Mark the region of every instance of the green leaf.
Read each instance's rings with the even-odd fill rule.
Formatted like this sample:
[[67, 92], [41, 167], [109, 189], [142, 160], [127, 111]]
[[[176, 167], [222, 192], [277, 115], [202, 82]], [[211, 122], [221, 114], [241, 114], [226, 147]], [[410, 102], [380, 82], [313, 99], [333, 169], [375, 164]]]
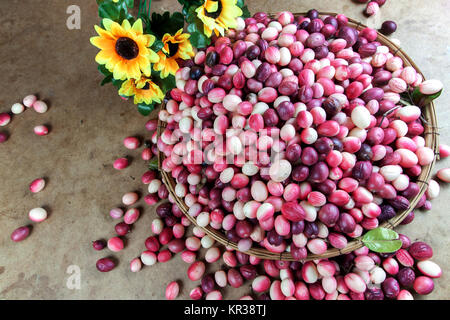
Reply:
[[245, 3], [244, 4], [244, 0], [237, 0], [237, 1], [236, 5], [240, 8], [242, 8], [243, 7]]
[[186, 10], [182, 10], [187, 12], [182, 14], [184, 14], [186, 18], [186, 22], [189, 23], [193, 23], [197, 21], [195, 20], [201, 20], [197, 17], [197, 13], [195, 11], [196, 8], [194, 7], [190, 7]]
[[210, 39], [208, 38], [203, 34], [199, 32], [196, 32], [191, 34], [190, 40], [193, 46], [197, 48], [203, 48], [207, 47], [210, 43]]
[[98, 69], [104, 76], [108, 76], [112, 74], [108, 69], [106, 69], [105, 65], [98, 65]]
[[159, 83], [160, 87], [163, 92], [166, 92], [174, 88], [176, 85], [175, 77], [172, 75], [170, 75], [164, 79], [161, 79], [161, 82]]
[[124, 81], [125, 80], [118, 80], [113, 78], [112, 80], [112, 84], [119, 89], [120, 89]]
[[154, 108], [154, 105], [139, 104], [138, 106], [138, 110], [142, 115], [147, 116], [149, 115]]
[[106, 76], [102, 81], [100, 85], [103, 86], [108, 83], [112, 82], [113, 76], [111, 73], [110, 75]]
[[107, 18], [112, 20], [120, 24], [123, 20], [128, 19], [132, 24], [135, 20], [134, 16], [129, 13], [128, 8], [133, 8], [133, 0], [120, 0], [119, 2], [115, 3], [110, 0], [106, 0], [99, 3], [99, 16], [102, 18]]
[[107, 3], [112, 3], [112, 0], [96, 0], [97, 4], [98, 5], [99, 5], [106, 2]]
[[156, 37], [161, 39], [164, 35], [166, 33], [167, 27], [170, 23], [170, 18], [165, 18], [168, 16], [166, 15], [162, 15], [154, 12], [151, 17], [149, 28], [151, 31]]
[[411, 97], [412, 97], [413, 104], [414, 102], [418, 107], [423, 107], [430, 103], [434, 100], [438, 98], [441, 94], [443, 90], [431, 95], [426, 95], [421, 93], [419, 87], [416, 87], [413, 92]]
[[167, 11], [162, 15], [154, 12], [151, 17], [150, 23], [149, 24], [147, 30], [155, 35], [156, 37], [161, 39], [167, 32], [172, 35], [176, 33], [176, 32], [184, 27], [184, 17], [182, 13], [178, 12], [173, 12], [172, 17], [168, 11]]
[[181, 5], [189, 7], [191, 6], [195, 6], [197, 7], [201, 5], [204, 1], [200, 0], [178, 0], [178, 1]]
[[182, 13], [178, 12], [174, 12], [172, 15], [171, 19], [170, 17], [170, 22], [173, 27], [173, 29], [177, 29], [176, 30], [175, 32], [184, 27], [184, 17]]
[[158, 163], [158, 159], [156, 156], [154, 157], [149, 161], [148, 165], [150, 170], [158, 170], [159, 168]]
[[161, 50], [163, 48], [164, 44], [161, 40], [157, 39], [156, 39], [154, 43], [151, 48], [152, 48], [153, 51], [157, 52]]
[[98, 11], [99, 9], [99, 16], [102, 18], [106, 18], [110, 19], [114, 21], [118, 21], [120, 14], [120, 9], [118, 6], [111, 2], [104, 2], [99, 5]]
[[242, 16], [241, 16], [243, 19], [248, 18], [251, 16], [250, 12], [247, 6], [245, 4], [245, 6], [241, 8], [243, 12]]
[[412, 105], [412, 103], [408, 100], [403, 99], [401, 98], [399, 102], [404, 105], [407, 106]]
[[134, 16], [130, 15], [127, 8], [122, 8], [120, 12], [118, 23], [120, 20], [120, 24], [123, 20], [128, 20], [132, 25], [135, 21], [135, 20]]
[[200, 32], [200, 31], [197, 26], [196, 23], [192, 23], [188, 25], [187, 30], [190, 33]]
[[362, 241], [366, 247], [375, 252], [382, 253], [390, 253], [395, 252], [400, 249], [403, 241], [399, 240], [399, 235], [393, 230], [385, 228], [379, 227], [375, 229], [373, 229], [368, 232], [362, 237]]
[[184, 6], [183, 6], [181, 14], [182, 13], [186, 18], [187, 21], [188, 9], [188, 8]]
[[241, 17], [245, 19], [251, 16], [250, 12], [245, 4], [244, 0], [237, 0], [237, 4], [236, 5], [241, 9], [243, 13]]
[[193, 32], [203, 33], [204, 28], [204, 24], [203, 23], [200, 19], [196, 18], [188, 25], [187, 29], [189, 33], [195, 33]]
[[418, 102], [422, 96], [422, 92], [421, 94], [419, 87], [416, 87], [413, 92], [411, 96], [411, 97], [413, 101], [414, 102]]

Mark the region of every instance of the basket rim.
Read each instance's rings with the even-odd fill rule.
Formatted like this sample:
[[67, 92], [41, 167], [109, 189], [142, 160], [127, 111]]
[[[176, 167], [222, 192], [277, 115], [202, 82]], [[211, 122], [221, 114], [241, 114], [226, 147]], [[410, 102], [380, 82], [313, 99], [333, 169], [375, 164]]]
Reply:
[[[430, 104], [422, 108], [422, 114], [431, 125], [424, 123], [424, 131], [422, 134], [425, 140], [425, 145], [434, 151], [433, 161], [429, 165], [420, 167], [422, 168], [421, 173], [415, 182], [420, 185], [420, 191], [414, 198], [410, 200], [410, 206], [405, 210], [397, 212], [396, 216], [378, 226], [389, 229], [393, 229], [401, 223], [415, 207], [425, 192], [432, 175], [432, 170], [439, 155], [439, 138], [438, 125], [434, 102]], [[349, 253], [362, 247], [363, 243], [360, 239], [365, 235], [363, 234], [348, 242], [347, 246], [343, 249], [329, 248], [325, 253], [318, 255], [309, 253], [305, 259], [299, 260], [292, 258], [290, 252], [274, 253], [262, 247], [253, 247], [249, 250], [242, 253], [254, 256], [258, 258], [272, 260], [295, 261], [304, 262], [319, 259], [330, 258]], [[238, 251], [237, 243], [228, 240], [223, 233], [209, 226], [205, 227], [200, 227], [197, 223], [195, 218], [189, 215], [188, 211], [189, 207], [185, 204], [184, 200], [175, 195], [174, 189], [175, 179], [161, 168], [162, 161], [164, 160], [164, 154], [158, 151], [158, 163], [163, 182], [177, 205], [184, 214], [196, 227], [200, 228], [208, 235], [221, 244]], [[401, 58], [405, 66], [411, 66], [426, 79], [424, 75], [420, 69], [410, 57], [400, 47], [387, 37], [377, 31], [377, 41], [388, 47], [391, 53]], [[349, 26], [360, 30], [367, 27], [365, 24], [348, 17]], [[157, 135], [160, 136], [165, 125], [165, 123], [158, 119]], [[336, 16], [338, 13], [328, 12], [319, 12], [319, 16]], [[299, 13], [294, 13], [294, 16], [305, 15], [306, 11]], [[161, 110], [165, 107], [165, 103], [161, 103]]]

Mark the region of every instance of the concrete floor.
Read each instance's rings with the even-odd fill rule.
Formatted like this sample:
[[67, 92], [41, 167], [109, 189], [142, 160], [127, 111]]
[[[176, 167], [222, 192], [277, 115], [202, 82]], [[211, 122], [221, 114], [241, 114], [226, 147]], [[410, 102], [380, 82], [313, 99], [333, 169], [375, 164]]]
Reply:
[[[42, 115], [30, 110], [14, 118], [11, 124], [0, 129], [10, 133], [10, 139], [0, 147], [0, 299], [155, 299], [164, 297], [164, 289], [168, 282], [176, 279], [183, 280], [180, 298], [187, 298], [194, 284], [186, 280], [187, 265], [178, 256], [167, 263], [145, 268], [137, 274], [129, 272], [128, 262], [143, 250], [145, 238], [150, 234], [149, 225], [155, 215], [154, 208], [146, 207], [142, 200], [138, 203], [144, 212], [134, 230], [127, 238], [127, 249], [115, 255], [121, 262], [113, 272], [101, 275], [95, 268], [95, 261], [109, 252], [96, 252], [91, 249], [91, 240], [111, 237], [114, 224], [108, 215], [109, 209], [121, 204], [121, 196], [126, 192], [137, 190], [144, 194], [146, 189], [139, 180], [146, 167], [138, 151], [129, 151], [122, 146], [122, 138], [133, 134], [149, 139], [143, 126], [147, 119], [138, 114], [132, 102], [121, 102], [112, 86], [98, 87], [101, 80], [94, 58], [97, 49], [90, 45], [89, 38], [94, 35], [93, 25], [99, 22], [95, 0], [1, 0], [0, 5], [0, 77], [1, 83], [0, 112], [9, 111], [10, 106], [28, 94], [34, 93], [50, 103], [50, 110]], [[251, 13], [261, 10], [302, 12], [314, 7], [319, 10], [341, 12], [371, 26], [378, 26], [385, 20], [392, 19], [398, 22], [399, 28], [394, 36], [402, 41], [402, 46], [418, 64], [427, 77], [442, 79], [446, 88], [450, 87], [450, 36], [448, 32], [450, 0], [406, 0], [388, 1], [377, 17], [368, 19], [361, 14], [364, 6], [358, 5], [349, 0], [331, 1], [306, 0], [264, 1], [247, 0]], [[448, 299], [450, 295], [448, 281], [450, 255], [447, 250], [450, 246], [448, 205], [450, 190], [444, 185], [440, 198], [433, 202], [433, 210], [428, 213], [417, 212], [414, 223], [398, 229], [413, 239], [422, 239], [434, 247], [434, 260], [444, 269], [444, 276], [436, 282], [435, 291], [426, 299]], [[51, 215], [48, 220], [34, 227], [32, 235], [23, 243], [12, 243], [8, 238], [13, 229], [29, 223], [26, 212], [37, 206], [47, 207]], [[442, 141], [450, 141], [450, 95], [447, 89], [436, 103]], [[81, 30], [68, 30], [66, 26], [66, 8], [73, 3], [81, 7]], [[28, 183], [37, 177], [47, 177], [48, 183], [43, 192], [33, 195], [28, 190]], [[132, 166], [120, 172], [112, 168], [113, 159], [126, 155], [133, 157]], [[176, 0], [154, 1], [152, 10], [161, 11], [179, 8]], [[70, 266], [78, 266], [81, 274], [80, 289], [70, 289], [71, 271]], [[33, 132], [33, 127], [39, 124], [51, 124], [51, 133], [45, 137], [38, 137]], [[251, 292], [247, 283], [242, 289], [224, 293], [225, 298], [236, 298]], [[450, 159], [439, 162], [437, 168], [450, 166]], [[208, 271], [216, 271], [212, 266]]]

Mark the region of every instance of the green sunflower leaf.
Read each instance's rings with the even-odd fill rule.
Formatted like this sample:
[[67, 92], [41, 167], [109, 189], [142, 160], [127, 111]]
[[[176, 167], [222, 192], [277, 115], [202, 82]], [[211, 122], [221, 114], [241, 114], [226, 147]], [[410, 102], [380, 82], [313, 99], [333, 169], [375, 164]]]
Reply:
[[245, 18], [249, 18], [251, 15], [249, 10], [247, 6], [246, 5], [241, 8], [243, 12], [242, 16], [241, 17], [245, 19]]
[[140, 113], [145, 116], [148, 116], [154, 108], [154, 104], [150, 105], [144, 104], [139, 104], [138, 107], [139, 114]]
[[170, 22], [173, 27], [173, 29], [176, 29], [175, 33], [176, 32], [184, 27], [184, 17], [182, 13], [178, 12], [174, 12], [172, 15], [171, 19], [170, 17]]
[[148, 165], [150, 170], [158, 170], [159, 166], [158, 165], [158, 159], [156, 156], [154, 157], [149, 161]]
[[119, 17], [117, 22], [120, 23], [124, 20], [128, 20], [132, 25], [135, 21], [135, 18], [129, 14], [127, 8], [125, 7], [126, 8], [121, 8], [120, 11]]
[[181, 13], [186, 17], [186, 21], [188, 17], [188, 13], [189, 7], [183, 6]]
[[210, 44], [211, 40], [202, 33], [198, 32], [194, 32], [196, 33], [192, 33], [190, 39], [192, 45], [197, 48], [204, 48], [208, 46]]
[[112, 78], [112, 84], [119, 89], [120, 89], [124, 81], [125, 80], [119, 80]]
[[375, 252], [382, 253], [390, 253], [395, 252], [400, 249], [403, 241], [399, 240], [399, 235], [393, 230], [385, 228], [379, 227], [369, 231], [362, 237], [362, 241], [366, 247]]
[[178, 12], [173, 13], [171, 17], [170, 14], [167, 10], [163, 15], [157, 13], [153, 13], [149, 22], [147, 30], [152, 32], [156, 37], [161, 39], [167, 32], [172, 35], [176, 33], [180, 29], [184, 28], [184, 15]]
[[240, 8], [243, 8], [244, 4], [245, 6], [244, 0], [237, 0], [237, 1], [236, 5]]
[[170, 19], [170, 13], [169, 11], [165, 11], [162, 16], [163, 20], [165, 21], [169, 21]]
[[198, 28], [196, 23], [192, 23], [188, 25], [187, 30], [190, 33], [200, 32], [200, 30]]
[[164, 44], [160, 39], [156, 39], [154, 43], [151, 48], [153, 51], [158, 52], [163, 48]]
[[161, 79], [160, 75], [160, 71], [153, 70], [155, 69], [153, 68], [152, 67], [151, 74], [151, 78], [155, 81], [159, 81]]
[[175, 77], [172, 75], [167, 75], [169, 76], [163, 79], [162, 78], [159, 84], [161, 89], [164, 93], [172, 89], [176, 86]]
[[115, 5], [115, 3], [111, 0], [96, 0], [97, 4], [99, 5], [103, 3], [111, 3]]
[[125, 3], [128, 8], [133, 8], [134, 6], [134, 0], [124, 0]]
[[103, 2], [99, 4], [99, 9], [98, 7], [99, 12], [99, 16], [102, 18], [106, 18], [110, 19], [114, 21], [118, 21], [120, 16], [120, 7], [115, 4], [111, 2]]
[[183, 6], [189, 7], [192, 6], [197, 6], [197, 7], [201, 5], [203, 1], [199, 0], [178, 0], [179, 3]]
[[100, 85], [103, 86], [108, 83], [111, 83], [113, 78], [113, 75], [111, 74], [107, 76], [102, 80], [102, 81]]
[[108, 76], [112, 74], [105, 66], [106, 65], [98, 65], [98, 69], [104, 76]]
[[155, 13], [153, 13], [150, 20], [149, 21], [148, 29], [158, 38], [162, 38], [164, 34], [163, 28], [165, 23], [168, 23], [168, 21], [164, 21], [163, 16], [159, 14]]
[[186, 11], [186, 13], [183, 12], [186, 18], [186, 22], [189, 23], [193, 23], [197, 21], [195, 20], [199, 20], [200, 21], [197, 16], [197, 13], [195, 12], [196, 8], [194, 7], [190, 7], [184, 11]]
[[157, 36], [152, 32], [151, 27], [151, 23], [149, 17], [147, 16], [140, 15], [139, 18], [143, 21], [144, 25], [144, 33], [149, 34], [150, 34]]
[[443, 90], [431, 95], [426, 95], [421, 93], [419, 87], [416, 87], [413, 92], [411, 96], [412, 100], [413, 103], [420, 107], [421, 107], [425, 106], [430, 103], [434, 100], [438, 98], [441, 94]]

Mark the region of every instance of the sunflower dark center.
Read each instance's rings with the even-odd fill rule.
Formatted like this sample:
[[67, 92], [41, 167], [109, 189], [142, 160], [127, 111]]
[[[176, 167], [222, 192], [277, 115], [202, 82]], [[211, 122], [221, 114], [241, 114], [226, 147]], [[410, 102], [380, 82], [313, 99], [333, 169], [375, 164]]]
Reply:
[[208, 12], [206, 9], [206, 16], [210, 17], [214, 19], [215, 19], [220, 16], [222, 9], [222, 4], [220, 0], [218, 2], [218, 7], [217, 11], [213, 12]]
[[167, 53], [168, 57], [172, 57], [173, 56], [178, 52], [179, 45], [180, 44], [176, 43], [169, 42], [168, 47], [169, 47], [169, 51], [168, 55]]
[[125, 59], [130, 60], [131, 60], [137, 57], [139, 53], [139, 48], [135, 41], [127, 37], [122, 37], [118, 39], [117, 39], [115, 47], [115, 49], [118, 55]]

